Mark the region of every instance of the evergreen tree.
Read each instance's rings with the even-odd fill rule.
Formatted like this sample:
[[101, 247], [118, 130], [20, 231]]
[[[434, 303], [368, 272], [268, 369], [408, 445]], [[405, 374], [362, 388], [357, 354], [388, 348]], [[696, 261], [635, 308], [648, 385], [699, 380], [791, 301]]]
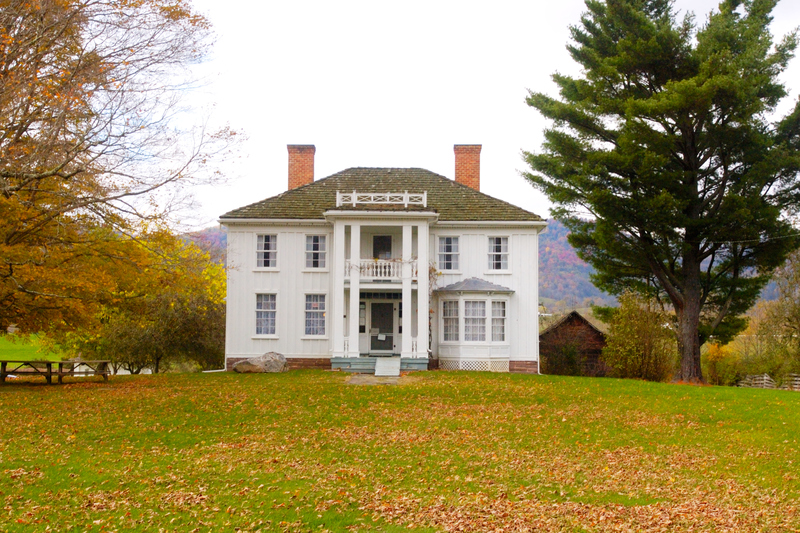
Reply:
[[561, 98], [531, 92], [526, 102], [555, 123], [546, 133], [542, 152], [524, 154], [532, 170], [525, 176], [557, 205], [552, 214], [571, 228], [570, 242], [596, 270], [593, 280], [599, 288], [618, 294], [628, 289], [668, 298], [674, 308], [681, 365], [676, 377], [688, 381], [702, 381], [700, 346], [710, 335], [725, 340], [746, 326], [739, 315], [751, 306], [773, 271], [800, 242], [784, 215], [797, 199], [800, 162], [800, 103], [784, 118], [772, 121], [776, 106], [787, 93], [777, 78], [793, 56], [798, 41], [793, 33], [774, 45], [768, 27], [776, 0], [725, 0], [699, 29], [690, 14], [678, 22], [670, 0], [589, 0], [580, 25], [571, 28], [570, 56], [583, 67], [579, 78], [554, 74]]

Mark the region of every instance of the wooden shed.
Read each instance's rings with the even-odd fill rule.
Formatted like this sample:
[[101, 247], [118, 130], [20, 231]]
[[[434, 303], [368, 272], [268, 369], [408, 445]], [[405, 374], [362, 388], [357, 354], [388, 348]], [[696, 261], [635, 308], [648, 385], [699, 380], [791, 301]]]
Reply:
[[606, 344], [606, 335], [576, 311], [572, 311], [540, 333], [540, 356], [543, 361], [542, 373], [577, 374], [588, 376], [604, 376], [606, 372], [606, 367], [599, 357]]

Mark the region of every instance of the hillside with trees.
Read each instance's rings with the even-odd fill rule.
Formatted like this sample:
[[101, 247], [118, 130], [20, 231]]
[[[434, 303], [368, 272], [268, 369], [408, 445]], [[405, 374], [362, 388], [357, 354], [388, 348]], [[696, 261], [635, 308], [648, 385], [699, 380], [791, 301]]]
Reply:
[[554, 300], [562, 303], [561, 307], [586, 307], [590, 300], [597, 304], [603, 304], [608, 305], [614, 302], [614, 298], [596, 288], [590, 281], [590, 276], [593, 272], [591, 267], [578, 257], [567, 239], [569, 231], [565, 226], [556, 220], [549, 220], [546, 232], [540, 236], [539, 253], [539, 282], [540, 298]]

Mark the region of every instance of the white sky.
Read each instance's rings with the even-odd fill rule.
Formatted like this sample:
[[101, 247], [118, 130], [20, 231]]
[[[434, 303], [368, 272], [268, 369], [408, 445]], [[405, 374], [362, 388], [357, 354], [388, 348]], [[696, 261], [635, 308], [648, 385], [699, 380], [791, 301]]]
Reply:
[[[421, 167], [451, 178], [454, 173], [453, 144], [481, 144], [481, 190], [548, 218], [549, 202], [520, 176], [519, 170], [527, 170], [520, 151], [538, 151], [547, 122], [524, 103], [528, 89], [555, 94], [552, 72], [578, 73], [565, 48], [569, 39], [568, 26], [577, 24], [585, 6], [581, 0], [541, 1], [499, 0], [495, 2], [415, 0], [401, 2], [357, 1], [194, 0], [196, 8], [211, 20], [217, 37], [210, 59], [198, 70], [207, 81], [198, 98], [213, 103], [212, 122], [226, 123], [249, 138], [239, 146], [239, 159], [224, 165], [228, 185], [197, 190], [196, 224], [206, 227], [227, 211], [283, 192], [287, 188], [288, 144], [316, 144], [315, 174], [317, 180], [349, 167]], [[800, 1], [782, 0], [774, 12], [773, 35], [782, 36], [800, 24]], [[711, 0], [675, 0], [679, 12], [694, 11], [700, 23], [718, 3]], [[794, 60], [783, 79], [790, 91], [784, 111], [794, 102], [800, 89], [800, 58]]]

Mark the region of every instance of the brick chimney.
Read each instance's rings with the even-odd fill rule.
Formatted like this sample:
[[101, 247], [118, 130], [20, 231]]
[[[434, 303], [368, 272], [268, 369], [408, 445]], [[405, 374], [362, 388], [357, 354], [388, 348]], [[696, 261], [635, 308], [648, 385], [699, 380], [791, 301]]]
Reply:
[[479, 191], [480, 189], [480, 154], [482, 145], [454, 145], [455, 159], [455, 181]]
[[290, 190], [305, 185], [313, 183], [314, 179], [314, 163], [315, 145], [287, 145], [289, 155], [288, 172], [288, 189]]

